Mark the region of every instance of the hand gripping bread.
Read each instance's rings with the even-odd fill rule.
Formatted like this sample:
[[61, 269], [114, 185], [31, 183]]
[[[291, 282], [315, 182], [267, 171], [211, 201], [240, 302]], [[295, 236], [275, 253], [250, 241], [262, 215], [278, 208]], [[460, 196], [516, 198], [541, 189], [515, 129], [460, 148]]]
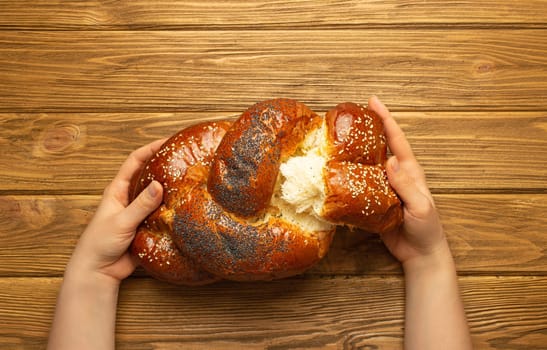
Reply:
[[328, 159], [324, 172], [324, 178], [326, 189], [326, 193], [321, 215], [324, 219], [337, 224], [357, 227], [370, 232], [381, 233], [395, 229], [402, 221], [402, 210], [401, 203], [388, 183], [384, 168], [386, 161], [387, 146], [382, 122], [378, 116], [372, 111], [353, 103], [342, 103], [327, 113], [325, 120], [327, 132], [325, 146]]
[[370, 110], [352, 103], [343, 103], [328, 112], [324, 118], [317, 115], [302, 103], [288, 99], [274, 99], [255, 104], [233, 122], [202, 123], [183, 130], [169, 139], [149, 162], [135, 182], [133, 198], [154, 178], [164, 185], [164, 200], [161, 206], [140, 225], [130, 250], [152, 276], [170, 282], [191, 285], [210, 283], [220, 279], [243, 281], [276, 279], [299, 274], [312, 266], [327, 254], [337, 224], [380, 233], [396, 228], [402, 221], [402, 209], [400, 201], [389, 185], [385, 173], [386, 143], [381, 120]]

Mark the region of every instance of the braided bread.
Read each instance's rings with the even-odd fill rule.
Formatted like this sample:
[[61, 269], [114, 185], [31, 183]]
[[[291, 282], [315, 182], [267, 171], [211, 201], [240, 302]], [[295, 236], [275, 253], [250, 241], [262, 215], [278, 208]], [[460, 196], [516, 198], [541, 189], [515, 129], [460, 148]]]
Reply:
[[341, 103], [322, 118], [300, 102], [288, 99], [274, 99], [255, 104], [234, 121], [207, 122], [195, 125], [178, 132], [167, 141], [136, 178], [130, 195], [134, 197], [154, 179], [164, 186], [163, 204], [140, 225], [130, 250], [147, 272], [158, 279], [178, 284], [193, 285], [207, 284], [222, 279], [239, 281], [268, 280], [292, 276], [310, 268], [326, 255], [337, 225], [343, 225], [378, 233], [394, 229], [402, 223], [402, 204], [387, 182], [384, 168], [387, 147], [381, 120], [371, 110], [353, 103]]

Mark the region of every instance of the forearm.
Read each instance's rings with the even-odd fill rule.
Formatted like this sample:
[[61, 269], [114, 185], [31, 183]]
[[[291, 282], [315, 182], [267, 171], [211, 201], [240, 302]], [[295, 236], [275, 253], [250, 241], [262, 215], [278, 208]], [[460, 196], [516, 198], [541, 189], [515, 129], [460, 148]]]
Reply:
[[115, 349], [115, 320], [119, 286], [103, 276], [76, 276], [67, 272], [58, 296], [57, 307], [49, 339], [48, 348], [53, 350], [72, 349]]
[[403, 264], [405, 275], [406, 294], [405, 337], [404, 341], [406, 350], [449, 349], [472, 349], [471, 341], [462, 301], [459, 292], [456, 272], [452, 256], [446, 243], [434, 254], [426, 258], [416, 258]]

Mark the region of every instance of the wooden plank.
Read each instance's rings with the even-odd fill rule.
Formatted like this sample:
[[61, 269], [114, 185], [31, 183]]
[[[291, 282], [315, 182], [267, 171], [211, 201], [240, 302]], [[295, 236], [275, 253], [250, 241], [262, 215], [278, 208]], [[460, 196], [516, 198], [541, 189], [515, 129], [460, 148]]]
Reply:
[[[547, 210], [547, 194], [527, 195], [439, 195], [435, 197], [458, 269], [463, 274], [524, 274], [547, 275], [547, 255], [545, 249], [547, 245], [547, 219], [544, 214]], [[0, 273], [2, 277], [25, 276], [61, 276], [79, 236], [91, 218], [101, 197], [95, 196], [0, 196]], [[396, 275], [401, 273], [400, 266], [385, 248], [378, 237], [358, 232], [340, 231], [336, 236], [330, 251], [326, 258], [310, 271], [306, 275]], [[145, 275], [140, 270], [137, 275]]]
[[144, 28], [148, 29], [201, 28], [205, 29], [218, 28], [238, 28], [242, 27], [259, 29], [298, 28], [329, 28], [364, 27], [372, 25], [440, 25], [487, 25], [492, 26], [507, 25], [523, 27], [544, 26], [547, 21], [547, 2], [543, 0], [527, 1], [519, 2], [518, 6], [511, 0], [489, 0], [479, 2], [465, 1], [451, 2], [430, 0], [426, 1], [361, 1], [353, 0], [349, 1], [321, 2], [304, 0], [292, 1], [178, 1], [154, 1], [152, 6], [148, 0], [120, 1], [82, 1], [21, 0], [17, 1], [0, 1], [0, 28], [19, 29], [129, 29]]
[[458, 29], [450, 30], [415, 29], [370, 30], [169, 31], [0, 31], [0, 112], [88, 112], [239, 111], [260, 100], [281, 95], [298, 99], [325, 110], [338, 100], [364, 100], [372, 94], [378, 94], [395, 110], [421, 111], [426, 110], [545, 110], [544, 98], [547, 92], [547, 30], [497, 30]]
[[[268, 283], [223, 283], [208, 287], [192, 288], [179, 288], [147, 279], [131, 279], [122, 283], [117, 322], [117, 349], [173, 349], [182, 347], [196, 349], [243, 349], [314, 348], [329, 349], [352, 348], [402, 348], [404, 296], [402, 277], [367, 277], [363, 278], [305, 279], [292, 279]], [[475, 349], [543, 349], [547, 341], [547, 277], [490, 277], [460, 277], [460, 283]], [[43, 348], [51, 320], [60, 278], [1, 278], [0, 283], [0, 333], [1, 349], [34, 349]]]
[[[534, 274], [545, 275], [547, 264], [546, 246], [547, 219], [544, 214], [547, 210], [547, 195], [467, 195], [438, 195], [434, 196], [457, 267], [461, 274]], [[387, 251], [378, 237], [342, 231], [340, 235], [336, 236], [329, 254], [310, 274], [356, 274], [360, 275], [401, 273], [399, 265]]]
[[[0, 114], [0, 144], [3, 155], [0, 159], [0, 190], [5, 194], [21, 193], [80, 194], [100, 194], [115, 174], [119, 166], [131, 151], [153, 140], [169, 136], [188, 125], [202, 121], [225, 118], [232, 120], [238, 113], [230, 112], [195, 113], [156, 113], [26, 114]], [[459, 192], [544, 192], [547, 188], [547, 173], [544, 168], [547, 161], [547, 112], [469, 112], [465, 113], [435, 112], [399, 112], [393, 114], [404, 129], [419, 160], [426, 172], [431, 189], [436, 193]]]
[[104, 188], [112, 179], [121, 164], [131, 151], [145, 144], [157, 139], [168, 137], [183, 128], [201, 121], [223, 118], [234, 118], [234, 113], [165, 113], [137, 114], [114, 113], [68, 114], [41, 114], [0, 114], [0, 143], [3, 155], [0, 159], [0, 190], [9, 192], [18, 190], [43, 192], [56, 191], [63, 194], [78, 192], [88, 194], [101, 194]]
[[394, 113], [394, 117], [398, 120], [406, 134], [419, 161], [426, 173], [432, 192], [477, 192], [486, 191], [523, 192], [528, 190], [545, 191], [547, 184], [547, 173], [545, 165], [547, 161], [547, 113], [519, 113], [515, 112], [499, 113], [438, 113]]

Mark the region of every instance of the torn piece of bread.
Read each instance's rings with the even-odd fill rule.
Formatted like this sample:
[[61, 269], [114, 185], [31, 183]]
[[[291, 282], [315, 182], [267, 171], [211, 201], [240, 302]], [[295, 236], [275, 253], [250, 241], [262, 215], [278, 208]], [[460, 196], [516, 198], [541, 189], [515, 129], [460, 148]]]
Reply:
[[335, 225], [344, 225], [378, 233], [386, 232], [398, 226], [402, 221], [401, 203], [389, 185], [384, 167], [387, 147], [380, 118], [365, 107], [351, 103], [344, 103], [329, 111], [321, 126], [309, 133], [293, 156], [289, 157], [280, 165], [279, 186], [281, 192], [280, 198], [294, 209], [295, 213], [305, 213], [317, 220]]

